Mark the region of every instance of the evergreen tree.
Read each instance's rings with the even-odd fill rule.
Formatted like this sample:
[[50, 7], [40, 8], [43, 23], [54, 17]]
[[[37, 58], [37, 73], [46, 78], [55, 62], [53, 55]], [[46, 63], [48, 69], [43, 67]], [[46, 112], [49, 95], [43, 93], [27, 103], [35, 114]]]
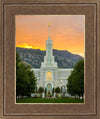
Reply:
[[24, 64], [20, 58], [18, 53], [16, 51], [16, 96], [20, 96], [18, 95], [25, 96], [30, 96], [32, 92], [33, 94], [36, 86], [36, 78], [34, 73], [33, 72], [32, 70], [31, 72], [31, 67], [28, 65]]
[[74, 69], [71, 73], [71, 74], [67, 80], [68, 80], [67, 89], [68, 93], [70, 93], [70, 94], [75, 96], [76, 95], [80, 96], [78, 97], [82, 96], [83, 98], [84, 90], [84, 60], [82, 59], [80, 59], [78, 63], [74, 66]]

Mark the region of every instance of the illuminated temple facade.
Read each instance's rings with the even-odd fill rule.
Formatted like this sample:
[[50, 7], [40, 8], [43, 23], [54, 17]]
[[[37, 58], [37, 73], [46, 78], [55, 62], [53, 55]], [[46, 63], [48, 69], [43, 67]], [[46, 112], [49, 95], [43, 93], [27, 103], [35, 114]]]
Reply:
[[47, 41], [46, 39], [46, 56], [44, 56], [44, 62], [41, 63], [41, 65], [40, 69], [32, 69], [34, 72], [38, 80], [37, 81], [37, 88], [42, 87], [43, 87], [45, 91], [46, 88], [46, 93], [48, 94], [52, 94], [52, 90], [56, 88], [57, 87], [58, 87], [64, 90], [65, 92], [66, 93], [67, 93], [67, 89], [66, 85], [67, 83], [67, 79], [71, 73], [72, 69], [59, 69], [57, 65], [57, 62], [55, 62], [53, 54], [53, 42], [50, 38], [50, 24], [49, 26], [49, 36]]

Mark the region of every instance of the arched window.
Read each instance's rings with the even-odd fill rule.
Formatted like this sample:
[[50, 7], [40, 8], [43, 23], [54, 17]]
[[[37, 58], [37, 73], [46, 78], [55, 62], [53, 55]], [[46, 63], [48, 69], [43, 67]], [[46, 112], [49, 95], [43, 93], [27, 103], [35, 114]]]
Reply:
[[48, 71], [47, 74], [47, 81], [52, 81], [52, 72]]

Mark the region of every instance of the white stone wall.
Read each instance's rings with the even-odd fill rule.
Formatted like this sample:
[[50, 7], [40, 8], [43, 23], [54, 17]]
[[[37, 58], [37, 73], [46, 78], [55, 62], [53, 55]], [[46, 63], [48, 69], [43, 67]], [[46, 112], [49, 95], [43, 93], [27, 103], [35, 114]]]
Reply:
[[[44, 87], [44, 89], [47, 83], [51, 83], [52, 84], [54, 88], [58, 87], [62, 88], [60, 87], [62, 86], [64, 85], [66, 88], [67, 80], [67, 79], [71, 73], [71, 71], [74, 69], [61, 69], [51, 68], [50, 70], [50, 67], [48, 71], [48, 69], [49, 68], [45, 68], [41, 69], [31, 69], [34, 71], [35, 75], [36, 76], [38, 80], [37, 81], [37, 87]], [[47, 75], [46, 75], [49, 70], [50, 71], [52, 72], [52, 81], [46, 81], [47, 77]]]
[[58, 72], [59, 75], [59, 79], [64, 80], [62, 79], [67, 79], [71, 73], [71, 71], [74, 69], [58, 69], [59, 74]]

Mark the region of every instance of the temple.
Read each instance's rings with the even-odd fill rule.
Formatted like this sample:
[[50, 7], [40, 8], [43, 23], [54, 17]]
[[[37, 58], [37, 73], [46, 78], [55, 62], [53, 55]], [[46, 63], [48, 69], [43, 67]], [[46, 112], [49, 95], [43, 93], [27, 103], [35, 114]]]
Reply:
[[50, 24], [49, 26], [49, 33], [48, 40], [46, 40], [46, 56], [44, 56], [44, 62], [41, 63], [41, 65], [40, 69], [32, 69], [34, 72], [38, 80], [37, 81], [37, 88], [41, 87], [45, 88], [43, 89], [46, 90], [46, 94], [51, 94], [52, 96], [53, 90], [54, 89], [57, 87], [61, 88], [61, 91], [65, 92], [66, 93], [67, 93], [67, 89], [66, 85], [67, 83], [67, 79], [71, 73], [71, 71], [74, 69], [59, 69], [57, 65], [57, 62], [55, 62], [53, 54], [53, 42], [50, 37]]

